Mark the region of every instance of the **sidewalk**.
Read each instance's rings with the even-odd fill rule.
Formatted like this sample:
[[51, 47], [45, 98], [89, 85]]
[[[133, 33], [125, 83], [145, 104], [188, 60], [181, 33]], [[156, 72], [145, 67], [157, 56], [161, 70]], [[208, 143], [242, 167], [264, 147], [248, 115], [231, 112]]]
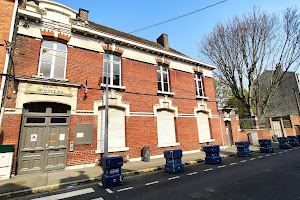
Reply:
[[[30, 194], [35, 193], [68, 187], [72, 187], [80, 184], [94, 182], [101, 180], [101, 176], [103, 172], [100, 166], [95, 166], [97, 167], [92, 167], [74, 170], [69, 170], [54, 172], [36, 174], [28, 175], [19, 175], [12, 178], [8, 180], [4, 180], [0, 181], [0, 199], [21, 196]], [[124, 163], [122, 168], [122, 172], [125, 177], [164, 169], [165, 159], [163, 158], [156, 159], [151, 159], [150, 162], [144, 162], [140, 161]], [[186, 165], [194, 164], [198, 163], [203, 162], [206, 154], [202, 151], [194, 153], [183, 154], [182, 162]], [[236, 155], [236, 148], [234, 147], [225, 149], [221, 149], [220, 154], [221, 157], [227, 157], [232, 155]], [[250, 148], [251, 151], [257, 151], [259, 150], [258, 146], [251, 145]]]

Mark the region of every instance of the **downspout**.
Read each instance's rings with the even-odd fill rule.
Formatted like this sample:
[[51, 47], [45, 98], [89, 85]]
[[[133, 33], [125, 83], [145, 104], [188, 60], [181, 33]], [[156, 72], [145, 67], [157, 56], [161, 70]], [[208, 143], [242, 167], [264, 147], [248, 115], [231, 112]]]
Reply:
[[[0, 119], [0, 129], [2, 125], [3, 111], [4, 113], [4, 106], [2, 106], [3, 101], [3, 97], [7, 74], [9, 61], [10, 57], [11, 49], [11, 45], [7, 50], [6, 54], [4, 67], [2, 79], [1, 83], [0, 96], [0, 104], [1, 108]], [[19, 0], [15, 0], [13, 13], [11, 23], [10, 31], [8, 40], [8, 44], [10, 44], [12, 43], [12, 39], [13, 37], [15, 24], [17, 11], [19, 4]]]
[[219, 113], [219, 119], [221, 131], [222, 141], [223, 149], [225, 149], [224, 139], [223, 136], [223, 132], [221, 120], [221, 116], [220, 111], [218, 111]]

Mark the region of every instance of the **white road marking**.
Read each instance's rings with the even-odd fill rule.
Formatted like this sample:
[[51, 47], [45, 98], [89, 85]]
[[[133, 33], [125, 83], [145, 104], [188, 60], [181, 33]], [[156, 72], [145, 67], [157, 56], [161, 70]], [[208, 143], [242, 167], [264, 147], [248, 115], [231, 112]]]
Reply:
[[257, 158], [252, 158], [249, 160], [255, 160]]
[[176, 176], [174, 177], [168, 178], [168, 180], [172, 180], [180, 178], [180, 176]]
[[289, 151], [287, 150], [283, 151], [285, 152]]
[[108, 188], [104, 189], [109, 193], [112, 194], [114, 192]]
[[31, 200], [57, 200], [67, 198], [73, 197], [86, 194], [95, 192], [94, 189], [90, 188], [85, 188], [87, 189], [83, 189], [75, 191], [65, 193], [54, 195], [49, 196], [45, 197], [37, 198]]
[[199, 172], [193, 172], [186, 175], [188, 175], [188, 176], [197, 174]]
[[144, 184], [147, 186], [159, 183], [159, 181], [153, 181], [155, 182], [151, 182]]
[[101, 183], [101, 182], [97, 184], [102, 187], [104, 185]]
[[221, 165], [223, 166], [219, 166], [216, 168], [223, 168], [227, 166], [225, 165]]
[[260, 156], [257, 158], [263, 158], [265, 156]]
[[125, 191], [128, 190], [133, 189], [133, 187], [129, 187], [127, 188], [116, 190], [119, 192]]
[[91, 199], [94, 200], [105, 200], [101, 197], [99, 198]]
[[266, 156], [267, 157], [271, 155], [269, 154], [268, 154], [264, 156]]
[[204, 172], [211, 171], [213, 169], [211, 168], [203, 170]]
[[283, 152], [278, 152], [281, 154]]
[[239, 161], [242, 163], [248, 161], [246, 160], [241, 160], [243, 161]]
[[231, 165], [236, 165], [238, 163], [230, 163], [232, 164], [228, 164]]
[[293, 149], [288, 150], [291, 151], [295, 149]]
[[273, 153], [275, 155], [278, 153]]

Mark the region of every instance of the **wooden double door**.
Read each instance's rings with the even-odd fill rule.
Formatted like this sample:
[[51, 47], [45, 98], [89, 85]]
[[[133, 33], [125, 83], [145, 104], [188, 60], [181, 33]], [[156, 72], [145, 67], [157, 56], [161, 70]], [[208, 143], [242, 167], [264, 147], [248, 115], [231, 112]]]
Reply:
[[24, 105], [24, 109], [23, 113], [19, 144], [17, 174], [26, 174], [51, 171], [54, 170], [61, 170], [65, 168], [67, 159], [67, 154], [69, 135], [70, 113], [70, 106], [62, 104], [50, 103], [34, 103], [32, 104]]

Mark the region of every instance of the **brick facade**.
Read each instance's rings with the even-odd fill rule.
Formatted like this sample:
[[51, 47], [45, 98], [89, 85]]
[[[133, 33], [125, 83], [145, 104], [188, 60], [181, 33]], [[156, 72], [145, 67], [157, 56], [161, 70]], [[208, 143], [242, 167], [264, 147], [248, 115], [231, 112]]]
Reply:
[[[109, 155], [120, 155], [135, 159], [141, 158], [141, 149], [146, 146], [150, 146], [151, 156], [160, 155], [167, 149], [181, 149], [185, 151], [199, 150], [203, 145], [214, 144], [223, 145], [219, 117], [215, 100], [215, 94], [212, 73], [213, 67], [209, 66], [205, 68], [194, 62], [195, 64], [171, 57], [166, 58], [152, 51], [147, 51], [119, 43], [115, 43], [109, 50], [121, 56], [121, 89], [116, 89], [115, 94], [121, 97], [119, 104], [127, 105], [125, 120], [125, 143], [129, 150], [111, 153]], [[98, 108], [102, 106], [104, 91], [101, 85], [103, 78], [103, 53], [107, 47], [102, 43], [98, 43], [100, 50], [96, 48], [83, 48], [67, 43], [67, 49], [66, 80], [59, 80], [37, 76], [41, 49], [41, 42], [48, 39], [59, 42], [63, 40], [71, 43], [74, 37], [80, 38], [83, 46], [84, 40], [91, 41], [90, 35], [71, 32], [67, 34], [46, 29], [37, 26], [34, 33], [27, 30], [23, 32], [24, 27], [20, 27], [21, 31], [16, 38], [14, 59], [15, 65], [15, 75], [20, 78], [9, 82], [6, 106], [7, 110], [4, 115], [2, 126], [3, 134], [0, 143], [7, 144], [15, 144], [15, 151], [17, 156], [21, 126], [22, 111], [24, 103], [39, 102], [56, 102], [70, 105], [71, 111], [68, 143], [75, 141], [76, 133], [75, 127], [77, 123], [93, 123], [93, 144], [85, 145], [75, 145], [72, 153], [68, 147], [67, 158], [67, 166], [72, 166], [97, 163], [103, 154], [99, 153], [97, 142], [98, 132]], [[174, 118], [176, 141], [180, 146], [158, 147], [158, 125], [155, 105], [160, 105], [163, 98], [168, 100], [168, 105], [174, 114]], [[76, 96], [74, 92], [68, 96], [56, 96], [52, 94], [37, 94], [28, 89], [27, 84], [48, 85], [76, 89]], [[209, 117], [210, 135], [215, 141], [199, 143], [199, 138], [196, 111], [204, 111]], [[170, 93], [168, 97], [158, 94], [157, 67], [159, 63], [168, 67]], [[203, 88], [205, 98], [196, 99], [196, 94], [193, 67], [201, 67], [200, 71], [203, 75]], [[132, 52], [139, 50], [140, 59], [132, 56]], [[88, 83], [88, 93], [84, 95], [86, 79]], [[93, 41], [104, 42], [99, 38], [93, 37]], [[181, 70], [177, 69], [176, 65], [184, 66]], [[16, 160], [14, 160], [14, 173], [16, 170]], [[144, 61], [153, 56], [153, 61]], [[31, 101], [24, 99], [25, 94]], [[34, 20], [27, 23], [37, 23]], [[151, 43], [156, 48], [161, 47]], [[110, 94], [114, 93], [110, 89]]]

